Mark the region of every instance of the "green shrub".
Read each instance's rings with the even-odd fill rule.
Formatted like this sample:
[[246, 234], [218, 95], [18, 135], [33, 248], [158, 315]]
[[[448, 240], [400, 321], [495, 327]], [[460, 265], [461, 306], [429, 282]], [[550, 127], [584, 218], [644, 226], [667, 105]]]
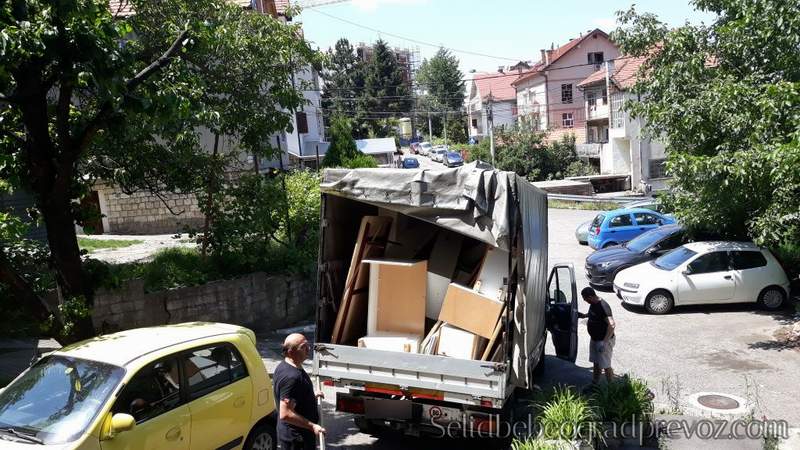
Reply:
[[184, 248], [171, 248], [159, 251], [151, 262], [143, 265], [141, 271], [145, 284], [145, 289], [150, 292], [202, 284], [217, 279], [222, 278], [221, 274], [207, 258], [205, 262], [197, 250]]
[[374, 168], [379, 167], [374, 157], [361, 153], [357, 155], [349, 158], [345, 158], [342, 163], [342, 167], [354, 169], [359, 168]]
[[598, 425], [596, 421], [597, 415], [587, 399], [583, 397], [568, 387], [556, 387], [548, 401], [538, 408], [542, 409], [537, 419], [542, 431], [541, 436], [545, 439], [572, 440], [584, 437], [597, 435]]
[[591, 403], [599, 415], [601, 420], [622, 423], [634, 421], [639, 422], [648, 422], [652, 416], [653, 412], [652, 395], [645, 381], [625, 375], [611, 383], [602, 385], [597, 388], [591, 398]]

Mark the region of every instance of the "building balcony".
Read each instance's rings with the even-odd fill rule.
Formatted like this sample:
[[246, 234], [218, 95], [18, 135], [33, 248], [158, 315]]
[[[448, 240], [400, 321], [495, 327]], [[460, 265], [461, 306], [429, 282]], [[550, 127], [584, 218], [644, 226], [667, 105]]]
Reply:
[[600, 158], [604, 148], [609, 143], [588, 143], [584, 144], [576, 144], [576, 152], [578, 157], [593, 158]]
[[609, 108], [607, 104], [596, 104], [594, 105], [588, 105], [586, 109], [586, 116], [587, 120], [609, 119]]

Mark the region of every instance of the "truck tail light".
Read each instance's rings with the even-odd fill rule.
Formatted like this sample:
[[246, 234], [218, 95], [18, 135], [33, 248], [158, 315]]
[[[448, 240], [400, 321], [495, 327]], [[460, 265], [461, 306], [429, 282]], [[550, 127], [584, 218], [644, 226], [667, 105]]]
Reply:
[[325, 380], [321, 383], [325, 386], [327, 386], [331, 387], [335, 385], [333, 380]]
[[365, 408], [363, 399], [357, 397], [345, 395], [337, 395], [337, 399], [336, 410], [338, 411], [351, 413], [356, 414], [365, 414]]

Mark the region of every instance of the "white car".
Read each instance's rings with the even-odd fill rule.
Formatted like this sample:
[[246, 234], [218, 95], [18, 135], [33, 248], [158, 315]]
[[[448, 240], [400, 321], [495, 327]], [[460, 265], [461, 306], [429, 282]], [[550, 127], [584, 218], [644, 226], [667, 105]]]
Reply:
[[419, 145], [419, 152], [424, 156], [428, 156], [433, 147], [431, 146], [433, 145], [428, 142], [424, 142]]
[[443, 146], [437, 146], [430, 152], [431, 156], [431, 159], [436, 162], [440, 162], [440, 163], [444, 161], [444, 156], [447, 152], [448, 151], [447, 147]]
[[789, 287], [788, 277], [774, 256], [767, 249], [762, 249], [751, 243], [735, 242], [694, 242], [676, 248], [653, 261], [640, 264], [618, 272], [614, 282], [614, 290], [624, 303], [644, 306], [647, 311], [654, 314], [665, 314], [677, 305], [758, 302], [771, 311], [779, 309], [788, 297]]

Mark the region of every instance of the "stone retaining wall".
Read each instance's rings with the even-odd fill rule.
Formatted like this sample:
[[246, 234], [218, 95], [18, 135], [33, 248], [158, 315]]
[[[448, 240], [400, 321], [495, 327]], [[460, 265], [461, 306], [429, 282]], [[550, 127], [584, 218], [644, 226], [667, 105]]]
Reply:
[[197, 286], [150, 293], [145, 294], [143, 280], [132, 280], [116, 291], [100, 290], [95, 294], [92, 318], [96, 330], [101, 333], [141, 327], [195, 321], [215, 321], [243, 325], [255, 330], [266, 330], [288, 326], [313, 317], [315, 305], [315, 282], [298, 276], [273, 275], [257, 272], [235, 279], [217, 281]]
[[187, 194], [167, 193], [162, 195], [163, 201], [149, 192], [142, 191], [127, 195], [118, 187], [108, 184], [99, 184], [94, 187], [99, 193], [101, 212], [105, 215], [104, 222], [105, 233], [122, 234], [163, 234], [181, 232], [187, 227], [198, 228], [202, 226], [205, 217], [200, 210], [195, 196]]

